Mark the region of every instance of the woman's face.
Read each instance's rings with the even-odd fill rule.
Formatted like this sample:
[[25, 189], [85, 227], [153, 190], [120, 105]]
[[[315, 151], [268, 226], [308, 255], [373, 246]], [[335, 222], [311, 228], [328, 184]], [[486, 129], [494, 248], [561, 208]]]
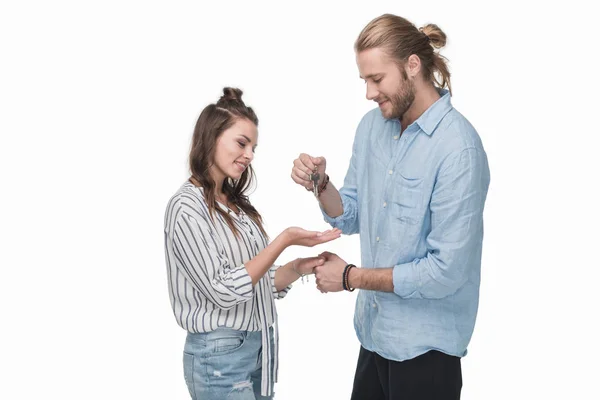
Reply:
[[214, 162], [211, 168], [211, 173], [216, 182], [221, 182], [228, 177], [234, 180], [238, 180], [254, 158], [254, 154], [257, 144], [257, 128], [254, 123], [244, 118], [238, 118], [234, 124], [229, 129], [225, 130], [217, 140], [214, 158]]

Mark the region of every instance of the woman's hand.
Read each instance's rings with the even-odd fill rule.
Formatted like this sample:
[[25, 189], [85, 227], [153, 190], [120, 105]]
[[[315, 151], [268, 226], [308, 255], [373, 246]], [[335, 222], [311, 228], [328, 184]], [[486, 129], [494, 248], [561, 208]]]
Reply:
[[296, 245], [308, 247], [312, 247], [316, 245], [325, 243], [337, 239], [341, 236], [341, 230], [336, 228], [322, 232], [312, 231], [308, 231], [298, 227], [290, 227], [285, 230], [282, 235], [287, 246]]
[[292, 262], [292, 267], [298, 275], [308, 275], [314, 273], [314, 268], [318, 266], [322, 266], [325, 261], [325, 257], [311, 257], [307, 258], [298, 258]]

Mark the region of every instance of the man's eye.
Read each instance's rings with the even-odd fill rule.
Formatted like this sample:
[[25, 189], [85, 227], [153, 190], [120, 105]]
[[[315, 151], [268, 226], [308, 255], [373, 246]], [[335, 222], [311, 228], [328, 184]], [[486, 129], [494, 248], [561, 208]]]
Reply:
[[379, 83], [382, 81], [382, 78], [378, 78], [380, 79], [374, 79], [373, 82], [378, 84]]

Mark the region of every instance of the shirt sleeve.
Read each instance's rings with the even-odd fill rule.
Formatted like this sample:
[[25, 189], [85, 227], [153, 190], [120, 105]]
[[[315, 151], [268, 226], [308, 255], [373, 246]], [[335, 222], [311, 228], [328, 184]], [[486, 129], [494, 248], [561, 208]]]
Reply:
[[280, 299], [284, 298], [292, 287], [292, 285], [291, 284], [280, 291], [277, 291], [277, 289], [275, 285], [275, 275], [276, 271], [282, 266], [274, 265], [268, 270], [270, 280], [271, 282], [273, 297], [275, 299]]
[[448, 162], [443, 164], [435, 184], [430, 204], [431, 214], [431, 231], [426, 239], [428, 251], [426, 256], [394, 267], [393, 274], [394, 292], [402, 298], [419, 298], [438, 299], [452, 295], [467, 281], [470, 274], [480, 265], [483, 234], [483, 210], [490, 179], [487, 158], [483, 149], [469, 148], [447, 158]]
[[225, 256], [224, 252], [220, 251], [214, 231], [206, 218], [201, 215], [195, 218], [186, 213], [180, 213], [176, 222], [173, 237], [173, 246], [177, 267], [189, 282], [208, 299], [218, 307], [226, 310], [251, 299], [253, 295], [252, 281], [244, 265], [232, 266]]
[[358, 201], [357, 182], [357, 166], [359, 159], [358, 150], [360, 146], [359, 143], [364, 135], [367, 124], [366, 120], [368, 116], [364, 116], [357, 129], [353, 145], [352, 154], [349, 167], [346, 174], [343, 187], [338, 190], [341, 198], [343, 209], [343, 213], [339, 216], [332, 218], [321, 208], [322, 213], [326, 222], [330, 224], [333, 228], [339, 228], [344, 234], [349, 235], [359, 233]]

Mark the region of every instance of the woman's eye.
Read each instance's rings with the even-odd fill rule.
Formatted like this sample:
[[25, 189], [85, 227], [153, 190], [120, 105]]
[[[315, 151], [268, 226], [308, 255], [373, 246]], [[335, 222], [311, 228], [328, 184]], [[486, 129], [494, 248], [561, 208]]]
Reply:
[[243, 148], [245, 147], [245, 143], [241, 141], [238, 141], [239, 146], [242, 148]]

